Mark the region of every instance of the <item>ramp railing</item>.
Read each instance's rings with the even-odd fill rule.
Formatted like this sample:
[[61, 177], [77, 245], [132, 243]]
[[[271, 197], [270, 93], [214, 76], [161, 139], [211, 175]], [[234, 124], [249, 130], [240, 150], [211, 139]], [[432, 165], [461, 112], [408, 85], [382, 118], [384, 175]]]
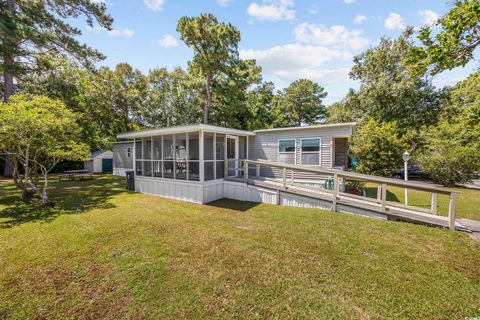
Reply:
[[[357, 207], [371, 210], [373, 208], [380, 213], [387, 214], [403, 210], [408, 213], [412, 211], [421, 213], [427, 216], [438, 217], [438, 195], [448, 195], [448, 217], [447, 226], [451, 229], [455, 229], [457, 191], [438, 186], [420, 182], [395, 179], [331, 169], [289, 164], [263, 160], [225, 160], [225, 173], [226, 180], [243, 181], [248, 184], [254, 184], [259, 180], [269, 180], [275, 183], [279, 190], [287, 191], [299, 188], [297, 177], [307, 174], [323, 178], [325, 182], [322, 189], [307, 187], [305, 188], [323, 196], [332, 203], [332, 210], [337, 211], [338, 203], [348, 203]], [[387, 197], [388, 187], [401, 187], [407, 190], [416, 190], [431, 193], [431, 202], [429, 208], [395, 201], [389, 201]], [[360, 194], [353, 194], [339, 186], [344, 186], [350, 181], [357, 181], [376, 186], [376, 196], [372, 197], [364, 193]], [[275, 171], [274, 176], [266, 177], [262, 176], [262, 171], [269, 167], [269, 173]]]

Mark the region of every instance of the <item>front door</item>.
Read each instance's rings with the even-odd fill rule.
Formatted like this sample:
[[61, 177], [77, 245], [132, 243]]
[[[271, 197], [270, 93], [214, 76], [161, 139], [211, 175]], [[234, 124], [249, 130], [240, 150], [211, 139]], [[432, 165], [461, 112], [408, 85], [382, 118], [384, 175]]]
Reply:
[[[238, 160], [239, 156], [239, 141], [238, 136], [227, 136], [227, 160], [236, 160], [234, 161], [228, 161], [228, 168], [231, 169], [238, 168], [239, 162]], [[228, 176], [237, 176], [239, 171], [235, 170], [228, 170]]]

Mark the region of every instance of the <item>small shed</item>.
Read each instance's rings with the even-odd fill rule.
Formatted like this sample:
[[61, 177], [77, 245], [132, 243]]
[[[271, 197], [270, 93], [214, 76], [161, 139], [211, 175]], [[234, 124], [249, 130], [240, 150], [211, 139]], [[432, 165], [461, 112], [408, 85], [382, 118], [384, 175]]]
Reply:
[[100, 150], [91, 154], [90, 159], [84, 162], [84, 168], [90, 172], [97, 173], [105, 173], [113, 171], [113, 152], [109, 150]]

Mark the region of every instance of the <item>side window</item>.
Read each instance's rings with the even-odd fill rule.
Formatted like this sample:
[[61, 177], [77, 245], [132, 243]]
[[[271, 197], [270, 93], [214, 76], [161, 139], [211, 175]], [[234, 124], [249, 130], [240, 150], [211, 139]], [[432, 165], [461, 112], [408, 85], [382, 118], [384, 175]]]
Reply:
[[319, 166], [320, 164], [320, 139], [318, 138], [311, 138], [313, 139], [307, 138], [309, 139], [302, 139], [301, 146], [301, 164], [304, 165], [308, 165]]
[[295, 156], [296, 152], [295, 139], [284, 139], [278, 141], [278, 162], [281, 162], [291, 164], [295, 164]]

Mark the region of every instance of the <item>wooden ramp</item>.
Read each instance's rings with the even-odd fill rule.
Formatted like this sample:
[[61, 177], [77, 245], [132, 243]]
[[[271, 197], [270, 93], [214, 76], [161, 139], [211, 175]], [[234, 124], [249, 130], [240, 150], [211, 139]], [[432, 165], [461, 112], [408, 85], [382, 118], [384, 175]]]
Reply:
[[[276, 204], [285, 205], [298, 205], [303, 206], [302, 202], [314, 203], [313, 207], [318, 207], [340, 212], [360, 214], [370, 216], [381, 217], [394, 220], [401, 220], [461, 230], [465, 229], [463, 225], [455, 220], [456, 191], [428, 184], [353, 173], [336, 170], [320, 169], [311, 167], [292, 165], [261, 160], [244, 160], [241, 166], [236, 168], [231, 166], [226, 170], [226, 177], [232, 171], [236, 172], [236, 177], [230, 177], [226, 180], [252, 187], [264, 188], [276, 194]], [[388, 186], [402, 187], [411, 190], [419, 190], [432, 193], [432, 201], [430, 209], [386, 200]], [[351, 180], [373, 183], [377, 185], [377, 198], [366, 197], [344, 192], [342, 184]], [[332, 182], [332, 188], [314, 188], [294, 178], [296, 172], [307, 172], [328, 180]], [[437, 200], [438, 194], [449, 195], [449, 211], [448, 216], [438, 215], [437, 206]], [[283, 176], [279, 178], [265, 177], [260, 176], [261, 167], [267, 167], [279, 169]], [[293, 201], [291, 197], [297, 197]]]

